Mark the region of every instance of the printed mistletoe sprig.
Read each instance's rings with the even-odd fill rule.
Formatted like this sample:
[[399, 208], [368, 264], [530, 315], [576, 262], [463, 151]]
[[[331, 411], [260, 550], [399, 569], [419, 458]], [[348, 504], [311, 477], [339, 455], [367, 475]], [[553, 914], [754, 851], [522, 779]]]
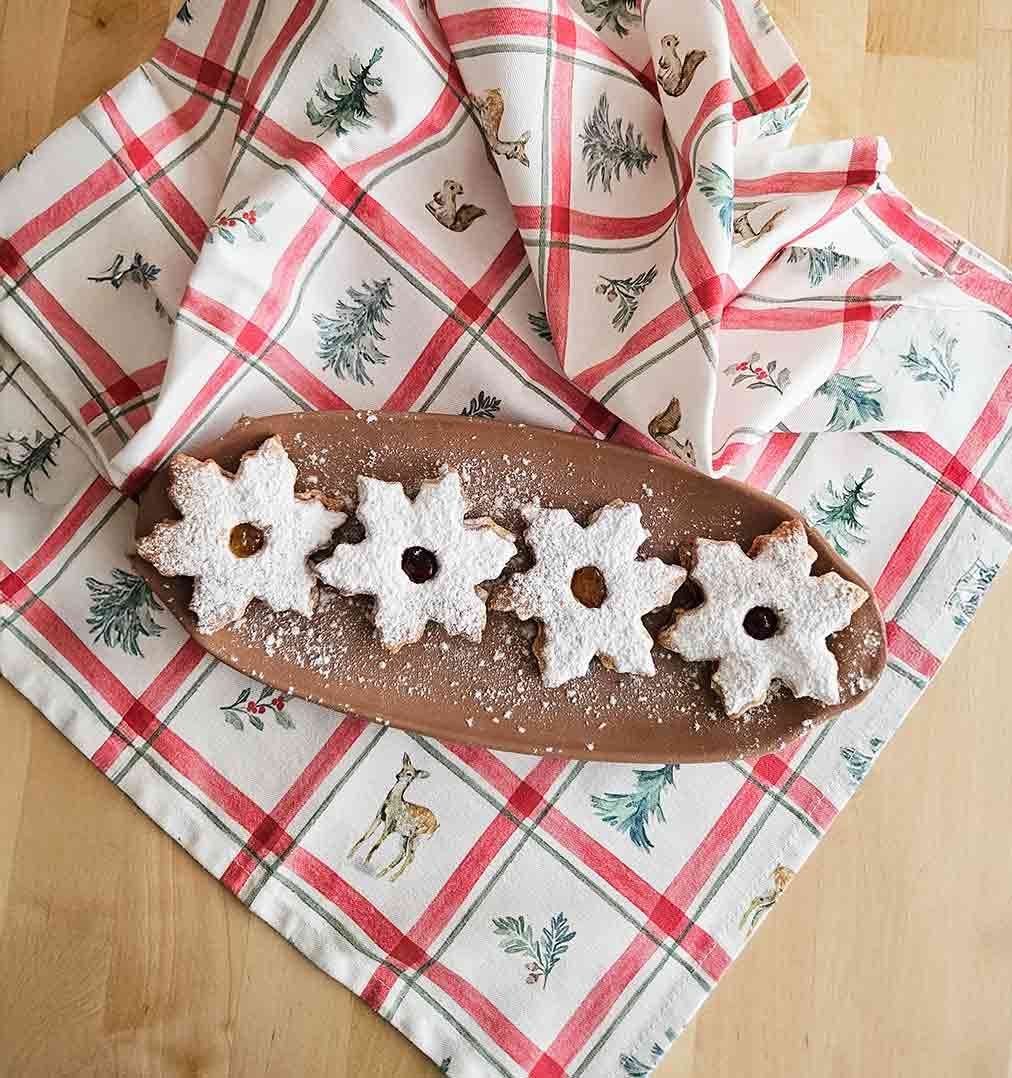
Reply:
[[818, 287], [827, 277], [857, 261], [850, 256], [837, 252], [834, 244], [831, 243], [824, 248], [791, 247], [788, 254], [788, 264], [795, 264], [808, 261], [809, 284], [813, 287]]
[[768, 891], [754, 898], [744, 912], [738, 927], [743, 930], [748, 924], [747, 935], [751, 935], [758, 923], [765, 913], [775, 905], [795, 875], [794, 871], [779, 863], [772, 873], [772, 886]]
[[838, 490], [832, 481], [826, 482], [821, 500], [817, 495], [812, 495], [806, 517], [811, 524], [820, 530], [842, 556], [848, 556], [850, 545], [863, 545], [867, 540], [860, 534], [866, 527], [858, 518], [858, 513], [869, 507], [875, 493], [866, 489], [875, 472], [869, 466], [859, 481], [849, 474], [845, 477], [842, 490]]
[[273, 201], [262, 200], [250, 205], [250, 195], [241, 199], [229, 210], [222, 209], [209, 228], [207, 235], [207, 243], [213, 243], [216, 236], [233, 245], [236, 241], [235, 229], [244, 228], [246, 237], [253, 242], [264, 242], [267, 236], [257, 225], [258, 218], [266, 215], [273, 208]]
[[84, 582], [92, 597], [87, 624], [90, 628], [93, 639], [137, 657], [144, 657], [140, 645], [140, 637], [158, 638], [165, 628], [156, 622], [152, 612], [160, 612], [164, 609], [155, 598], [150, 587], [142, 577], [115, 567], [112, 571], [112, 582], [107, 583], [88, 576]]
[[587, 183], [590, 190], [594, 189], [596, 181], [600, 179], [605, 192], [610, 194], [612, 181], [620, 179], [623, 167], [629, 177], [635, 171], [645, 174], [648, 167], [657, 157], [644, 142], [642, 134], [635, 131], [631, 121], [626, 124], [623, 132], [623, 118], [617, 117], [611, 122], [609, 115], [609, 104], [606, 94], [602, 93], [591, 115], [585, 119], [581, 136], [583, 140], [582, 157], [587, 168]]
[[[132, 262], [127, 263], [124, 254], [117, 254], [112, 264], [103, 274], [89, 277], [89, 281], [100, 283], [110, 283], [114, 289], [119, 290], [125, 282], [140, 284], [145, 291], [149, 291], [160, 274], [160, 267], [145, 260], [140, 252], [135, 252]], [[156, 313], [172, 322], [168, 312], [156, 294], [154, 304]]]
[[618, 308], [612, 319], [612, 325], [620, 332], [624, 332], [638, 308], [639, 300], [642, 295], [657, 276], [656, 266], [652, 266], [650, 269], [634, 277], [622, 278], [612, 278], [599, 274], [600, 281], [595, 290], [597, 294], [603, 294], [610, 304], [618, 299]]
[[901, 368], [914, 372], [914, 381], [934, 383], [942, 399], [955, 389], [960, 367], [953, 354], [958, 342], [957, 338], [950, 336], [943, 330], [934, 335], [934, 339], [925, 353], [918, 351], [916, 342], [912, 340], [908, 352], [901, 356], [902, 361]]
[[584, 12], [591, 18], [600, 21], [594, 29], [598, 32], [607, 28], [620, 37], [626, 36], [631, 28], [640, 22], [640, 16], [637, 6], [636, 0], [581, 0]]
[[495, 417], [502, 403], [500, 399], [494, 396], [485, 394], [484, 391], [479, 390], [478, 394], [470, 400], [469, 404], [461, 411], [461, 415], [491, 419]]
[[528, 313], [528, 320], [531, 327], [536, 334], [543, 339], [549, 342], [553, 340], [551, 328], [548, 322], [546, 312]]
[[865, 753], [853, 747], [848, 746], [841, 749], [841, 756], [844, 760], [853, 783], [860, 783], [865, 776], [873, 759], [884, 743], [883, 739], [873, 737], [869, 739], [870, 753]]
[[790, 372], [788, 368], [782, 368], [777, 372], [778, 360], [773, 360], [764, 366], [761, 363], [761, 355], [755, 351], [747, 360], [724, 368], [724, 375], [734, 375], [731, 388], [745, 382], [748, 389], [771, 389], [782, 395], [790, 383]]
[[719, 164], [713, 163], [709, 166], [700, 164], [697, 170], [697, 183], [700, 191], [717, 211], [720, 222], [729, 237], [732, 233], [734, 206], [734, 184], [730, 175]]
[[872, 375], [849, 376], [839, 373], [833, 375], [816, 390], [816, 394], [829, 398], [833, 403], [833, 410], [828, 427], [829, 431], [841, 432], [851, 430], [866, 422], [883, 420], [883, 411], [876, 394], [882, 392], [882, 387]]
[[663, 795], [668, 788], [674, 786], [674, 772], [680, 765], [670, 764], [655, 769], [641, 770], [635, 768], [636, 790], [626, 793], [609, 793], [591, 796], [592, 805], [599, 818], [623, 833], [627, 833], [636, 847], [648, 851], [654, 848], [646, 829], [653, 819], [664, 824], [665, 818], [661, 802]]
[[386, 340], [379, 328], [389, 324], [387, 313], [395, 308], [391, 298], [391, 279], [387, 278], [370, 283], [363, 281], [360, 288], [348, 287], [346, 300], [336, 301], [336, 316], [332, 318], [321, 314], [314, 315], [314, 320], [319, 328], [319, 356], [324, 362], [324, 370], [332, 369], [339, 378], [351, 378], [359, 384], [374, 384], [367, 371], [367, 366], [384, 365], [388, 356], [380, 351], [377, 343]]
[[349, 61], [347, 75], [343, 74], [336, 64], [332, 65], [330, 73], [317, 81], [315, 91], [322, 104], [320, 109], [312, 97], [306, 102], [306, 115], [312, 125], [323, 128], [317, 138], [332, 130], [339, 138], [354, 128], [365, 128], [375, 119], [369, 108], [370, 99], [376, 96], [382, 84], [382, 77], [372, 74], [372, 70], [382, 57], [384, 48], [377, 46], [367, 64], [363, 64], [358, 55], [352, 55]]
[[53, 453], [60, 447], [62, 437], [68, 428], [48, 436], [44, 435], [42, 431], [36, 430], [33, 439], [25, 433], [12, 431], [0, 436], [0, 481], [8, 498], [12, 497], [14, 485], [20, 481], [24, 495], [35, 498], [36, 472], [49, 479], [49, 468], [58, 466]]
[[549, 976], [568, 949], [568, 945], [576, 936], [563, 912], [552, 917], [548, 926], [543, 929], [540, 938], [535, 940], [532, 929], [523, 916], [493, 918], [494, 933], [501, 937], [499, 945], [507, 954], [523, 954], [532, 960], [526, 964], [527, 973], [526, 982], [531, 985], [540, 981], [544, 990], [547, 986]]
[[[667, 1048], [655, 1041], [650, 1048], [650, 1058], [648, 1062], [644, 1062], [634, 1055], [620, 1054], [619, 1062], [627, 1078], [644, 1078], [652, 1072], [659, 1064]], [[665, 1037], [669, 1047], [677, 1038], [676, 1032], [670, 1027], [665, 1030]]]
[[241, 732], [244, 728], [244, 719], [261, 732], [264, 728], [264, 722], [259, 716], [269, 712], [273, 714], [276, 723], [286, 729], [294, 729], [295, 725], [289, 716], [285, 714], [286, 696], [269, 687], [264, 686], [255, 698], [249, 687], [243, 689], [233, 703], [219, 708], [227, 723]]

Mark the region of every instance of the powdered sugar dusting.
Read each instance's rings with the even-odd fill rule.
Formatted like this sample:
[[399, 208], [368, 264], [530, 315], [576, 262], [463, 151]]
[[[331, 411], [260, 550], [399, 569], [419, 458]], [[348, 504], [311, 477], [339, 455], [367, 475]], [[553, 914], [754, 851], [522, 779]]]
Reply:
[[[698, 539], [694, 545], [694, 563], [691, 576], [704, 592], [704, 603], [677, 616], [675, 623], [660, 634], [659, 643], [694, 661], [719, 660], [712, 680], [730, 715], [738, 715], [766, 699], [773, 679], [779, 679], [797, 696], [808, 696], [828, 704], [839, 703], [838, 662], [826, 644], [826, 637], [850, 624], [853, 613], [867, 600], [867, 592], [832, 572], [816, 577], [809, 575], [817, 552], [808, 544], [805, 527], [798, 519], [781, 524], [771, 535], [757, 537], [748, 557], [737, 543]], [[745, 615], [753, 608], [770, 608], [779, 618], [778, 630], [769, 639], [755, 639], [744, 630]]]
[[[316, 566], [321, 579], [345, 595], [367, 594], [375, 599], [374, 619], [379, 639], [386, 648], [395, 649], [421, 638], [429, 621], [442, 625], [451, 634], [479, 641], [486, 622], [485, 592], [477, 585], [498, 576], [517, 549], [511, 535], [486, 518], [464, 521], [465, 507], [459, 474], [450, 470], [438, 480], [425, 480], [413, 502], [407, 497], [401, 484], [360, 476], [357, 515], [366, 535], [360, 543], [338, 545], [331, 557]], [[433, 577], [418, 584], [401, 569], [402, 554], [413, 547], [433, 553], [439, 566]]]
[[[171, 461], [170, 497], [184, 518], [180, 521], [160, 523], [137, 544], [137, 552], [165, 576], [189, 576], [195, 578], [191, 607], [201, 633], [212, 633], [241, 617], [252, 600], [261, 599], [276, 611], [291, 610], [308, 617], [314, 608], [316, 580], [307, 563], [308, 556], [330, 542], [333, 531], [345, 521], [346, 513], [329, 509], [319, 495], [294, 493], [297, 470], [277, 437], [265, 440], [255, 452], [245, 455], [234, 478], [212, 461], [203, 462], [179, 453]], [[247, 522], [263, 532], [263, 546], [249, 557], [237, 557], [229, 547], [230, 530]]]
[[[513, 576], [492, 600], [498, 610], [513, 610], [521, 620], [536, 619], [544, 626], [544, 637], [535, 647], [546, 686], [555, 687], [584, 676], [596, 655], [619, 673], [656, 674], [651, 654], [653, 640], [642, 624], [643, 615], [668, 603], [687, 573], [656, 558], [637, 561], [637, 551], [648, 536], [641, 524], [640, 506], [633, 504], [608, 505], [593, 515], [586, 527], [581, 527], [566, 509], [546, 509], [532, 503], [523, 510], [528, 526], [525, 538], [536, 561], [531, 571]], [[573, 595], [572, 580], [577, 569], [590, 566], [601, 571], [607, 594], [598, 608], [585, 606]]]

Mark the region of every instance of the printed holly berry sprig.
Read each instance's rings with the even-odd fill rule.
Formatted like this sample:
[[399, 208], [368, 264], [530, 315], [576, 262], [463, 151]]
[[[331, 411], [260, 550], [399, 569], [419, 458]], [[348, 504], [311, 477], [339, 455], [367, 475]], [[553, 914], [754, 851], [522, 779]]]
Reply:
[[266, 215], [273, 208], [273, 202], [266, 200], [259, 201], [250, 205], [250, 196], [241, 199], [229, 210], [222, 210], [211, 225], [207, 235], [207, 243], [213, 243], [216, 236], [233, 245], [236, 241], [236, 229], [243, 228], [248, 239], [254, 242], [264, 242], [267, 236], [257, 225], [258, 218]]
[[261, 732], [264, 728], [264, 723], [260, 716], [269, 713], [273, 714], [275, 721], [285, 729], [294, 729], [295, 724], [285, 712], [287, 697], [271, 687], [264, 686], [255, 697], [250, 687], [244, 688], [233, 703], [218, 708], [226, 722], [241, 732], [244, 728], [244, 719]]
[[633, 277], [621, 278], [612, 278], [599, 274], [600, 281], [595, 290], [597, 294], [604, 295], [608, 303], [618, 301], [618, 307], [612, 319], [612, 326], [623, 333], [627, 328], [638, 308], [640, 298], [657, 276], [657, 267], [653, 265], [650, 269]]
[[551, 918], [549, 925], [542, 929], [540, 938], [535, 940], [532, 928], [523, 916], [492, 918], [495, 935], [502, 937], [499, 946], [508, 954], [523, 954], [532, 960], [526, 964], [526, 983], [532, 985], [540, 982], [543, 990], [547, 988], [548, 978], [568, 949], [568, 945], [576, 936], [564, 913], [559, 913]]
[[727, 375], [734, 375], [732, 387], [745, 383], [747, 389], [771, 389], [783, 396], [790, 383], [790, 370], [784, 367], [777, 370], [778, 362], [774, 359], [763, 367], [760, 354], [756, 352], [751, 355], [748, 360], [726, 367], [723, 373]]

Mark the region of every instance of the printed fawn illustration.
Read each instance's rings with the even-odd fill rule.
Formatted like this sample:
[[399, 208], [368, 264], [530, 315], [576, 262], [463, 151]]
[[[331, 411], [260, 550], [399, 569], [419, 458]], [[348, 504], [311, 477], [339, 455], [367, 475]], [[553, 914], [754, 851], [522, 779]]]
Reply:
[[507, 160], [516, 160], [524, 166], [530, 166], [525, 147], [531, 136], [530, 130], [524, 132], [518, 139], [506, 140], [500, 138], [499, 131], [505, 108], [504, 96], [501, 89], [493, 88], [480, 95], [470, 95], [468, 100], [484, 133], [491, 161], [491, 154], [504, 156]]
[[434, 813], [424, 806], [407, 801], [404, 796], [406, 789], [417, 778], [424, 779], [429, 777], [430, 772], [414, 768], [409, 756], [405, 753], [394, 784], [389, 791], [366, 832], [358, 840], [349, 851], [348, 858], [353, 857], [361, 845], [382, 827], [381, 833], [366, 855], [364, 862], [368, 863], [381, 845], [389, 836], [395, 833], [402, 837], [403, 843], [399, 854], [377, 874], [382, 877], [392, 870], [391, 881], [396, 880], [413, 861], [418, 841], [436, 832], [439, 825]]

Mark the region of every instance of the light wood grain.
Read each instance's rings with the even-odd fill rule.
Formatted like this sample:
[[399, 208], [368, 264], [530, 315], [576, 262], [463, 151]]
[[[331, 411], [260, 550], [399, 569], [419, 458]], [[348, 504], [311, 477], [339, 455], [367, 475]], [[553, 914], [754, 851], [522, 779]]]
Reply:
[[[1012, 798], [1012, 734], [1006, 713], [1012, 685], [1007, 641], [1012, 575], [1001, 577], [971, 628], [837, 825], [656, 1073], [656, 1078], [841, 1078], [861, 1074], [899, 1078], [995, 1078], [1012, 1072], [1012, 849], [1005, 827]], [[251, 915], [90, 766], [11, 687], [0, 684], [4, 752], [0, 757], [0, 1075], [22, 1078], [175, 1078], [180, 1075], [421, 1078], [436, 1072], [410, 1044]], [[770, 4], [812, 75], [816, 95], [801, 136], [813, 139], [872, 132], [887, 135], [897, 158], [890, 174], [915, 202], [1006, 262], [1012, 259], [1012, 7], [1007, 0], [850, 0], [779, 0]], [[161, 0], [0, 0], [0, 169], [151, 51], [170, 6]]]

